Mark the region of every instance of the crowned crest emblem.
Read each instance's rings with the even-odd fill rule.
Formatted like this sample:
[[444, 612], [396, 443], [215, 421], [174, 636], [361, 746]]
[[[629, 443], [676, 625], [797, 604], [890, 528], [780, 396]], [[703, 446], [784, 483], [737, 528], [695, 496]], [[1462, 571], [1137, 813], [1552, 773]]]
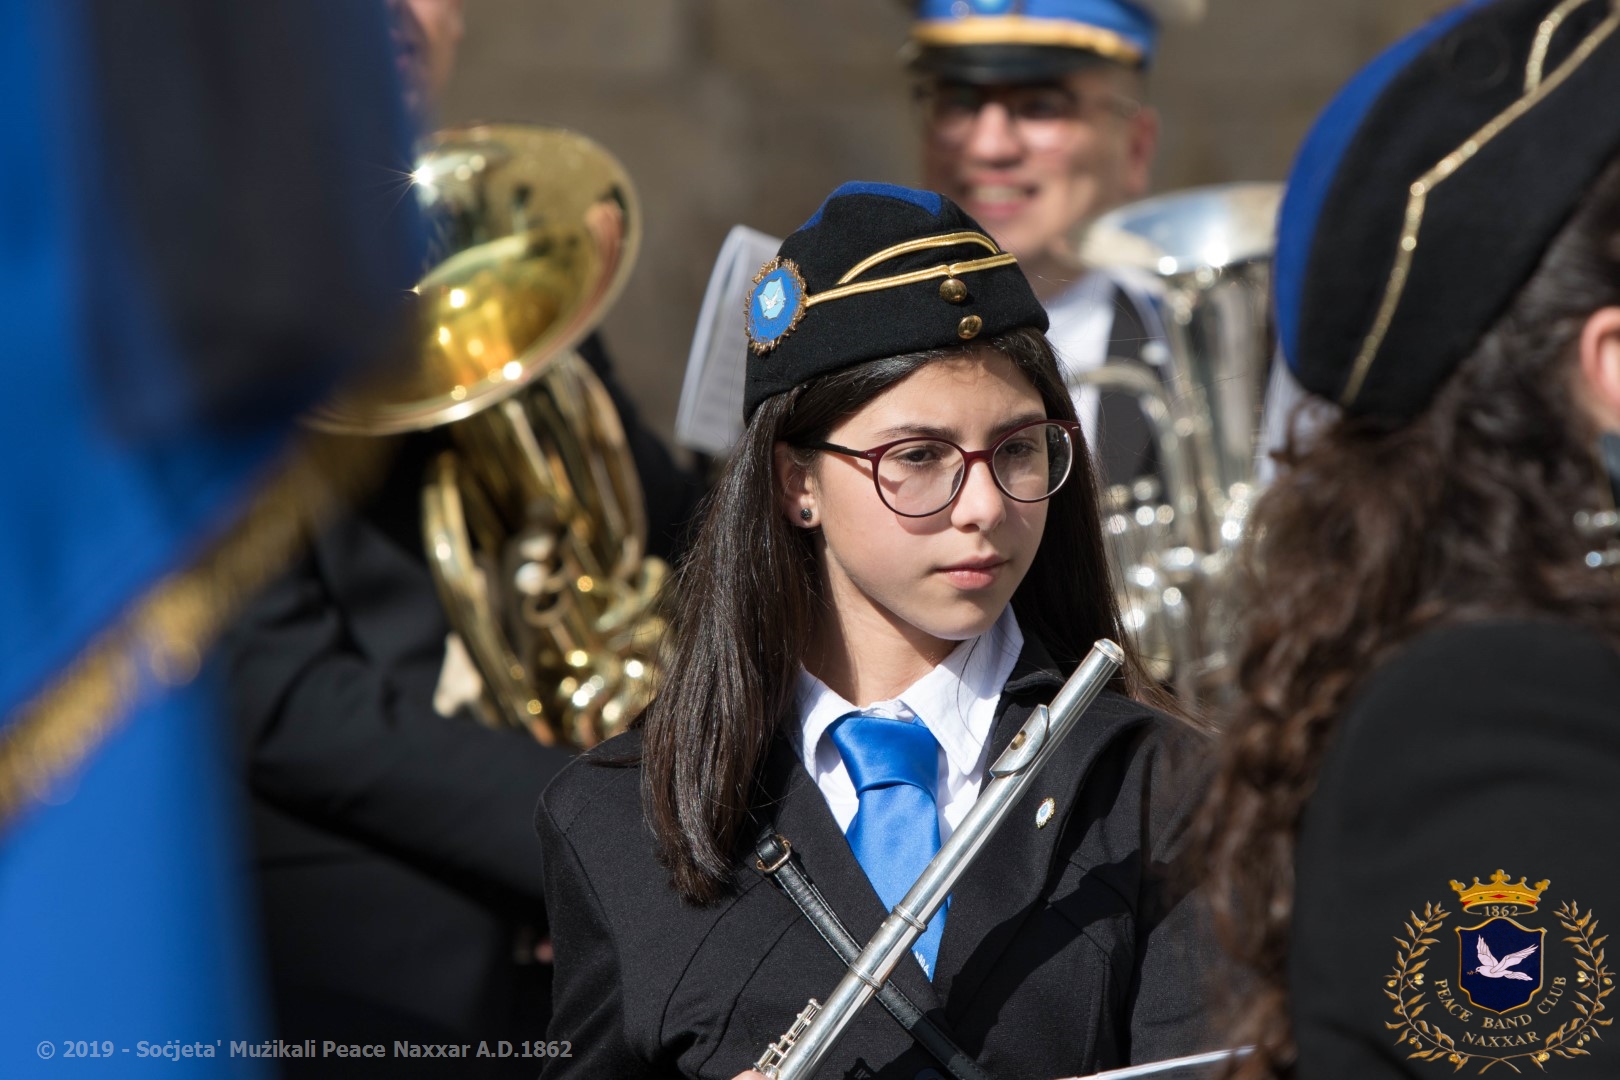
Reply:
[[[1569, 900], [1549, 914], [1539, 910], [1550, 881], [1512, 883], [1500, 869], [1483, 885], [1477, 876], [1470, 887], [1451, 880], [1462, 913], [1448, 935], [1444, 929], [1453, 916], [1443, 901], [1426, 904], [1422, 915], [1412, 911], [1385, 989], [1396, 1019], [1387, 1025], [1400, 1045], [1412, 1048], [1407, 1057], [1450, 1064], [1455, 1072], [1474, 1064], [1482, 1072], [1499, 1063], [1517, 1071], [1526, 1063], [1545, 1071], [1555, 1060], [1585, 1056], [1611, 1020], [1602, 1015], [1613, 987], [1594, 913]], [[1562, 929], [1549, 944], [1549, 928]]]
[[1459, 943], [1459, 967], [1458, 986], [1475, 1007], [1501, 1015], [1523, 1008], [1542, 988], [1542, 951], [1546, 928], [1531, 929], [1500, 912], [1509, 910], [1533, 913], [1550, 882], [1544, 880], [1531, 887], [1523, 877], [1517, 885], [1509, 885], [1505, 871], [1498, 870], [1483, 887], [1476, 876], [1472, 888], [1452, 880], [1451, 887], [1458, 893], [1464, 913], [1491, 912], [1494, 916], [1473, 927], [1455, 927]]

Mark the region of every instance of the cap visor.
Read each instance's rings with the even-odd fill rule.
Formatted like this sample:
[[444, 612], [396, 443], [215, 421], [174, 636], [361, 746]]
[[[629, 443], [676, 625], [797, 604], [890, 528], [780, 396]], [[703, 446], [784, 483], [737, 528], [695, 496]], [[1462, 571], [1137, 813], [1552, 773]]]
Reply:
[[1059, 79], [1073, 72], [1104, 66], [1117, 66], [1117, 62], [1086, 50], [1058, 46], [1005, 44], [921, 48], [910, 64], [915, 73], [972, 84], [1044, 82]]

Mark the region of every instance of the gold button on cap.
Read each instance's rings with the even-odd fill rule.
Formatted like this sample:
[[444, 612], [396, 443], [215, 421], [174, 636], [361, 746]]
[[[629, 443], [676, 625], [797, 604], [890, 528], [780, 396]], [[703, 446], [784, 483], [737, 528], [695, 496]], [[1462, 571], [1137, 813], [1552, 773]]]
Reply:
[[958, 325], [958, 336], [964, 340], [969, 340], [977, 336], [982, 329], [983, 321], [981, 317], [976, 315], [970, 315], [963, 318]]
[[950, 303], [959, 304], [967, 300], [968, 292], [965, 283], [956, 278], [948, 278], [939, 286], [939, 294], [942, 299]]

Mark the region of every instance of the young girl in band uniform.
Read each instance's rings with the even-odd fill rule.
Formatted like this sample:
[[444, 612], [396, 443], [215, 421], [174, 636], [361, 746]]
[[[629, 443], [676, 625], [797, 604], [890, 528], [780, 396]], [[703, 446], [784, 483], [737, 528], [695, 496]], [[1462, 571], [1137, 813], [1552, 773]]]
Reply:
[[[863, 943], [972, 802], [992, 761], [1037, 705], [1048, 701], [1098, 637], [1124, 642], [1105, 566], [1090, 463], [1044, 331], [1046, 318], [1018, 267], [955, 205], [935, 194], [879, 185], [844, 185], [783, 246], [750, 295], [746, 426], [675, 586], [665, 685], [634, 730], [578, 760], [550, 787], [538, 811], [556, 956], [553, 1040], [566, 1040], [572, 1056], [549, 1061], [544, 1076], [734, 1078], [785, 1032], [811, 996], [826, 997], [845, 966], [749, 854], [761, 833], [778, 833], [856, 939]], [[1143, 703], [1141, 669], [1132, 655], [959, 885], [893, 981], [988, 1072], [1004, 1077], [1063, 1077], [1199, 1049], [1202, 958], [1195, 906], [1180, 890], [1175, 870], [1199, 748], [1190, 728]], [[916, 1078], [947, 1072], [875, 1003], [846, 1030], [822, 1075]]]

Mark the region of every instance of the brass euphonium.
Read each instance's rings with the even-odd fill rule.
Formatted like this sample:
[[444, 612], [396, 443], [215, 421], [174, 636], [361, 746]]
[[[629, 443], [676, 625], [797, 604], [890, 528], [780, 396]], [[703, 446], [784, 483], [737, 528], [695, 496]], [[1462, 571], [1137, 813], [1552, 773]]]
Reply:
[[1233, 622], [1230, 593], [1232, 561], [1257, 489], [1258, 434], [1275, 342], [1271, 319], [1270, 270], [1281, 185], [1250, 182], [1202, 188], [1146, 199], [1103, 216], [1089, 229], [1081, 255], [1089, 265], [1129, 267], [1156, 275], [1163, 285], [1168, 377], [1162, 380], [1138, 365], [1111, 364], [1077, 375], [1070, 382], [1134, 395], [1155, 432], [1160, 473], [1105, 492], [1104, 525], [1125, 627], [1154, 670], [1185, 702], [1218, 702], [1224, 695]]
[[466, 645], [483, 680], [481, 710], [486, 720], [524, 727], [543, 743], [587, 747], [614, 733], [651, 698], [662, 621], [653, 604], [667, 567], [645, 554], [647, 531], [641, 487], [617, 412], [599, 379], [575, 351], [618, 296], [634, 261], [641, 233], [640, 206], [630, 179], [614, 157], [588, 138], [561, 129], [490, 125], [439, 132], [426, 144], [410, 180], [433, 231], [434, 263], [416, 287], [423, 315], [417, 366], [409, 378], [363, 388], [320, 409], [310, 423], [329, 433], [383, 435], [447, 426], [450, 445], [430, 466], [422, 497], [425, 549], [452, 625]]

